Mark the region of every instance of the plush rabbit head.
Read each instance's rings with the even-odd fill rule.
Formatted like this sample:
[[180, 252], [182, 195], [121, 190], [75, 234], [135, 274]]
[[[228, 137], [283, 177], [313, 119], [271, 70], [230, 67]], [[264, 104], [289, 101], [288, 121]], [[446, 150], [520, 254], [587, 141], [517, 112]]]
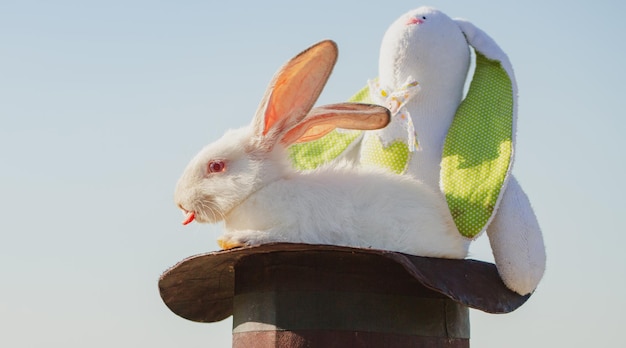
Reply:
[[221, 139], [207, 146], [192, 159], [178, 182], [175, 193], [175, 202], [186, 215], [185, 224], [195, 220], [199, 222], [215, 222], [223, 220], [230, 211], [259, 189], [287, 175], [292, 171], [285, 150], [291, 144], [313, 140], [321, 137], [337, 127], [348, 129], [375, 129], [383, 127], [388, 123], [389, 113], [384, 107], [355, 103], [344, 103], [312, 108], [333, 69], [338, 54], [336, 44], [331, 41], [322, 41], [296, 56], [280, 69], [271, 82], [250, 125], [244, 128], [227, 132]]
[[460, 101], [470, 62], [470, 53], [467, 41], [462, 32], [453, 20], [445, 14], [435, 9], [428, 7], [420, 7], [404, 14], [391, 24], [385, 33], [381, 44], [379, 60], [379, 80], [381, 85], [389, 88], [396, 89], [406, 82], [407, 77], [412, 77], [420, 84], [421, 88], [418, 98], [426, 100], [433, 95], [446, 95], [446, 100], [440, 100], [447, 103], [449, 99], [456, 99]]

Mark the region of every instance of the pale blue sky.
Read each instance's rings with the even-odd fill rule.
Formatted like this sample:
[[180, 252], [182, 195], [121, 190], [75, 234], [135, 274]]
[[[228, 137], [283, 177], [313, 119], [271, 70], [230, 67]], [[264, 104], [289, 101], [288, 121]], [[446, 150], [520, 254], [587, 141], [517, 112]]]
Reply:
[[[533, 297], [519, 311], [506, 315], [488, 315], [472, 310], [472, 345], [478, 347], [527, 347], [531, 346], [606, 347], [621, 343], [626, 305], [626, 237], [623, 223], [626, 167], [624, 160], [624, 88], [626, 53], [624, 42], [626, 4], [619, 1], [478, 1], [262, 1], [213, 3], [202, 1], [0, 1], [0, 347], [230, 347], [230, 320], [215, 324], [196, 324], [177, 317], [166, 308], [158, 295], [157, 280], [161, 272], [184, 257], [216, 249], [221, 226], [198, 225], [180, 226], [181, 216], [172, 199], [174, 185], [185, 164], [198, 149], [223, 134], [224, 130], [247, 124], [271, 76], [284, 61], [314, 42], [328, 37], [338, 42], [341, 56], [320, 103], [342, 101], [376, 75], [379, 43], [387, 26], [405, 11], [423, 5], [433, 5], [453, 17], [465, 17], [491, 35], [509, 54], [517, 75], [520, 92], [517, 157], [514, 172], [531, 199], [544, 232], [548, 254], [548, 272]], [[491, 260], [485, 236], [471, 249], [475, 258]]]

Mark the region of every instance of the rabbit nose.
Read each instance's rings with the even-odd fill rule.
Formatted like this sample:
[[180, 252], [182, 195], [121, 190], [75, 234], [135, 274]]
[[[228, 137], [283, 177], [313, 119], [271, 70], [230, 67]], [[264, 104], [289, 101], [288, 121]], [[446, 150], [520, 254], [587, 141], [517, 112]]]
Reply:
[[407, 20], [406, 25], [410, 25], [421, 24], [425, 22], [421, 19], [413, 17], [412, 17]]

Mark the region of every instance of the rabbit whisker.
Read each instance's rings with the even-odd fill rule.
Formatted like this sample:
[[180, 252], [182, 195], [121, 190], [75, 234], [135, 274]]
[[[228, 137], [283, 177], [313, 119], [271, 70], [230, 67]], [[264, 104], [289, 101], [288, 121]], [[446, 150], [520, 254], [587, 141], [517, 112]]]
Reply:
[[205, 199], [199, 202], [202, 208], [200, 214], [204, 220], [211, 221], [220, 221], [225, 219], [225, 215], [216, 203], [210, 200]]

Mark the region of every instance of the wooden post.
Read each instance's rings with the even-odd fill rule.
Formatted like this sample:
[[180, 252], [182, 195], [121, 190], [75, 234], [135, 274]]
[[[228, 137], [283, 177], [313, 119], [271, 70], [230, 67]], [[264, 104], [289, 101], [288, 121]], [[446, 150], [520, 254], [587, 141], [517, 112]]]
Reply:
[[233, 314], [233, 347], [460, 347], [469, 347], [469, 306], [493, 313], [505, 313], [514, 310], [526, 301], [529, 296], [520, 296], [505, 288], [491, 264], [470, 260], [452, 260], [425, 258], [377, 250], [300, 244], [272, 244], [261, 246], [199, 255], [184, 260], [163, 274], [159, 283], [162, 299], [174, 313], [191, 320], [203, 322], [219, 321]]
[[364, 264], [335, 253], [322, 253], [303, 258], [297, 253], [252, 254], [237, 264], [235, 271], [235, 287], [233, 321], [233, 348], [265, 347], [469, 347], [469, 317], [468, 308], [451, 300], [436, 292], [428, 289], [406, 274], [402, 267], [389, 260], [379, 260], [375, 263]]

